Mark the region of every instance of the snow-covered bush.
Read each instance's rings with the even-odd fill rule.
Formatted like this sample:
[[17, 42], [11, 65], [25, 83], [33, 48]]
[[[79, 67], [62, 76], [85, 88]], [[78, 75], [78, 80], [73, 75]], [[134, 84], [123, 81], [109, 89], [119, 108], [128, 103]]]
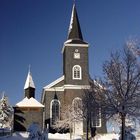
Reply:
[[4, 94], [0, 101], [0, 127], [3, 128], [7, 128], [5, 127], [10, 128], [11, 128], [12, 123], [13, 119], [13, 108], [9, 105], [8, 100], [8, 99]]
[[43, 132], [42, 136], [42, 140], [48, 140], [48, 129], [47, 129]]
[[29, 136], [28, 140], [41, 140], [42, 138], [42, 133], [38, 123], [34, 122], [29, 126], [29, 127], [27, 131], [29, 132]]

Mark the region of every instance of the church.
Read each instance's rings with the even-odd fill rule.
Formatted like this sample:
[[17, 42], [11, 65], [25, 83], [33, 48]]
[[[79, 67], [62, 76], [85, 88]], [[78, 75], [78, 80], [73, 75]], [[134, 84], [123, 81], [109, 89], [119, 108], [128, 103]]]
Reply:
[[[61, 111], [62, 113], [65, 107], [66, 106], [70, 105], [74, 106], [78, 103], [82, 103], [82, 98], [84, 94], [85, 94], [84, 89], [90, 89], [90, 83], [92, 80], [89, 73], [88, 51], [89, 45], [83, 38], [76, 7], [74, 3], [73, 5], [72, 12], [70, 22], [67, 39], [64, 43], [63, 48], [62, 46], [63, 64], [63, 75], [59, 78], [44, 87], [41, 99], [41, 103], [44, 105], [44, 109], [43, 118], [44, 126], [45, 128], [48, 124], [50, 129], [50, 131], [57, 120], [62, 118], [62, 116]], [[76, 131], [73, 133], [77, 133], [81, 135], [82, 135], [85, 130], [86, 125], [83, 121], [76, 123], [72, 124], [74, 125], [73, 131]], [[98, 132], [106, 132], [106, 124], [102, 125], [102, 119], [98, 124], [96, 127]]]
[[[62, 47], [63, 63], [63, 75], [59, 78], [44, 87], [41, 98], [41, 103], [35, 99], [35, 87], [30, 70], [29, 70], [25, 84], [24, 89], [25, 93], [24, 94], [24, 99], [17, 103], [14, 108], [15, 113], [14, 114], [14, 131], [26, 131], [31, 123], [35, 122], [39, 124], [42, 129], [49, 127], [49, 132], [55, 132], [54, 126], [58, 120], [64, 120], [62, 112], [66, 111], [66, 107], [71, 106], [74, 108], [77, 108], [82, 105], [82, 99], [86, 89], [90, 89], [91, 82], [93, 81], [90, 76], [89, 71], [88, 53], [89, 45], [83, 38], [75, 3], [73, 5], [67, 39]], [[77, 121], [72, 121], [72, 132], [79, 135], [83, 135], [86, 129], [86, 123], [84, 119], [80, 119]], [[94, 126], [98, 132], [105, 133], [106, 131], [106, 126], [105, 121], [97, 117], [97, 121]]]

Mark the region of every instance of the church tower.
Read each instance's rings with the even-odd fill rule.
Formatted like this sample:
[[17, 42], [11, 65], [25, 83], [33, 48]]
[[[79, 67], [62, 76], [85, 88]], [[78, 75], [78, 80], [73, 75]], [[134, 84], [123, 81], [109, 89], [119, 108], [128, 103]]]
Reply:
[[[90, 89], [90, 82], [92, 81], [89, 75], [88, 53], [89, 44], [83, 39], [83, 37], [80, 25], [76, 8], [75, 3], [73, 5], [71, 17], [70, 22], [67, 39], [64, 43], [62, 50], [63, 58], [63, 75], [59, 78], [44, 87], [43, 90], [41, 101], [44, 106], [44, 115], [43, 117], [46, 128], [49, 123], [49, 129], [50, 133], [55, 131], [53, 126], [56, 122], [58, 119], [62, 119], [63, 117], [62, 111], [63, 112], [64, 112], [66, 108], [66, 107], [71, 106], [76, 109], [77, 105], [82, 106], [83, 97], [85, 94], [85, 90], [83, 89]], [[73, 128], [72, 128], [74, 133], [78, 135], [83, 135], [83, 133], [86, 129], [86, 123], [83, 119], [79, 121], [71, 123]], [[98, 117], [97, 123], [98, 122], [99, 122], [95, 127], [101, 128], [101, 130], [103, 133], [105, 129], [101, 127], [101, 122]]]
[[72, 85], [72, 84], [77, 85], [87, 85], [89, 82], [89, 76], [88, 59], [88, 43], [86, 43], [83, 39], [83, 38], [82, 34], [78, 17], [75, 4], [74, 3], [72, 10], [71, 18], [70, 23], [68, 34], [68, 37], [66, 42], [64, 42], [64, 45], [62, 50], [63, 56], [63, 73], [65, 76], [65, 84]]
[[29, 70], [26, 80], [24, 88], [25, 96], [25, 97], [30, 98], [32, 97], [35, 98], [35, 85], [31, 74], [30, 69]]

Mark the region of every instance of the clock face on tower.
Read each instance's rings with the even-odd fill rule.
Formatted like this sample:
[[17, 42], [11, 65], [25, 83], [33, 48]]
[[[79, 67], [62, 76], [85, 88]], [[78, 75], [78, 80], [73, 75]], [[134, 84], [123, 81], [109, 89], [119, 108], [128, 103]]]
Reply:
[[80, 59], [80, 53], [74, 53], [74, 58], [76, 59]]
[[75, 59], [80, 59], [80, 54], [78, 49], [75, 49], [74, 56]]

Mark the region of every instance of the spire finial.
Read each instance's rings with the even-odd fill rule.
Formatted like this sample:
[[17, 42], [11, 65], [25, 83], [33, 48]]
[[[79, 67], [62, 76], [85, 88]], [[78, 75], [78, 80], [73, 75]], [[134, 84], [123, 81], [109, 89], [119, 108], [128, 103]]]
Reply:
[[29, 63], [29, 69], [28, 71], [30, 74], [31, 70], [31, 65]]
[[75, 8], [76, 4], [76, 0], [73, 0], [73, 5]]

